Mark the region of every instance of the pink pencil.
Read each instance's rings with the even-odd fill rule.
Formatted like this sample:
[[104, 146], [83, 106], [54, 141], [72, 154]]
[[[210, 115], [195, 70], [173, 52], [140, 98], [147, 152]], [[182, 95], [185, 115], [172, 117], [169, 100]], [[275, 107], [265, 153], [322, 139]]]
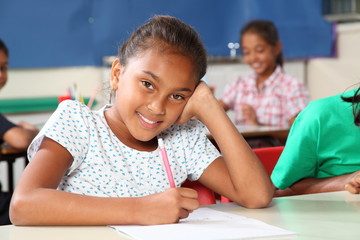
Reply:
[[158, 138], [158, 143], [162, 159], [163, 159], [163, 161], [167, 175], [169, 183], [171, 188], [175, 188], [175, 185], [172, 173], [169, 162], [168, 157], [164, 143], [162, 138]]

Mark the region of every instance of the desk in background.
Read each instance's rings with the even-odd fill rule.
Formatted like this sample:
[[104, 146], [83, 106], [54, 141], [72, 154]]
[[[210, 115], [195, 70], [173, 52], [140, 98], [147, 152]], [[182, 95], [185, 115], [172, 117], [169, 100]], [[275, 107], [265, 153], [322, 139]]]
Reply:
[[[278, 146], [285, 145], [287, 137], [289, 133], [290, 128], [284, 128], [272, 126], [256, 126], [240, 125], [235, 126], [252, 148], [265, 147]], [[208, 137], [216, 147], [217, 144], [209, 132]], [[261, 144], [262, 141], [262, 146]]]
[[20, 151], [12, 148], [6, 147], [4, 145], [0, 147], [0, 162], [6, 162], [7, 164], [7, 176], [8, 192], [13, 192], [14, 188], [15, 188], [14, 179], [14, 168], [13, 166], [15, 162], [18, 158], [23, 158], [24, 160], [24, 166], [28, 165], [27, 152], [25, 151]]
[[[344, 191], [336, 192], [304, 195], [278, 198], [274, 198], [272, 203], [268, 208], [260, 209], [247, 209], [239, 206], [234, 203], [224, 203], [204, 206], [217, 210], [236, 214], [260, 220], [269, 224], [283, 228], [297, 233], [297, 237], [261, 238], [262, 239], [277, 239], [281, 240], [294, 239], [306, 240], [333, 239], [360, 240], [360, 195], [355, 195]], [[100, 239], [115, 240], [132, 239], [108, 227], [17, 227], [10, 225], [5, 226], [0, 226], [0, 240], [20, 240], [24, 239], [49, 240], [66, 240], [79, 239], [96, 240]]]

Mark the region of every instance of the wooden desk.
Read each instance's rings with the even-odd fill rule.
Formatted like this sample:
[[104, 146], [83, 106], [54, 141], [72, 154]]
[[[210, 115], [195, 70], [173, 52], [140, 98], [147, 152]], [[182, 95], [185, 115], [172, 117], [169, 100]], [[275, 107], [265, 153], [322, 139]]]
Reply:
[[[274, 198], [270, 207], [262, 209], [247, 209], [239, 206], [233, 203], [226, 203], [203, 206], [218, 210], [257, 219], [272, 225], [296, 232], [297, 236], [273, 238], [281, 240], [294, 239], [308, 240], [333, 239], [360, 240], [360, 195], [354, 195], [344, 191], [338, 192], [305, 195], [279, 198]], [[34, 239], [39, 240], [65, 240], [80, 239], [97, 240], [101, 239], [114, 240], [131, 239], [128, 237], [108, 227], [17, 227], [10, 225], [5, 226], [0, 226], [0, 240], [7, 240]]]

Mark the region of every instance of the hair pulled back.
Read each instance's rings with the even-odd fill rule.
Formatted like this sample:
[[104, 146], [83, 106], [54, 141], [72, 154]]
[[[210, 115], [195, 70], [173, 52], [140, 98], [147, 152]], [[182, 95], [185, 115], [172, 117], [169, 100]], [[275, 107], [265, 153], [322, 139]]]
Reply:
[[176, 18], [171, 16], [155, 15], [146, 23], [138, 28], [122, 46], [119, 50], [119, 59], [121, 64], [125, 66], [128, 62], [129, 58], [137, 56], [150, 49], [156, 49], [162, 51], [170, 50], [190, 58], [194, 65], [196, 80], [199, 81], [205, 75], [207, 66], [206, 51], [204, 46], [201, 41], [199, 36], [193, 28]]
[[352, 107], [354, 118], [354, 123], [355, 125], [360, 127], [360, 88], [358, 88], [355, 92], [353, 96], [347, 97], [342, 96], [342, 98], [345, 102], [349, 102], [352, 103]]

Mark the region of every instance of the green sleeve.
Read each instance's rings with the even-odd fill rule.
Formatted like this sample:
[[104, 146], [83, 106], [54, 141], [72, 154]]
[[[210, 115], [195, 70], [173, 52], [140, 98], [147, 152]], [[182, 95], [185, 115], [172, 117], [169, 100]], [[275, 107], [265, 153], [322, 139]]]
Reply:
[[314, 108], [311, 102], [308, 107], [303, 110], [296, 119], [291, 128], [284, 150], [277, 163], [271, 175], [271, 179], [276, 187], [280, 189], [284, 189], [289, 187], [301, 179], [315, 176], [318, 168], [317, 159], [317, 149], [319, 130], [319, 120], [316, 116], [318, 115], [316, 107]]

